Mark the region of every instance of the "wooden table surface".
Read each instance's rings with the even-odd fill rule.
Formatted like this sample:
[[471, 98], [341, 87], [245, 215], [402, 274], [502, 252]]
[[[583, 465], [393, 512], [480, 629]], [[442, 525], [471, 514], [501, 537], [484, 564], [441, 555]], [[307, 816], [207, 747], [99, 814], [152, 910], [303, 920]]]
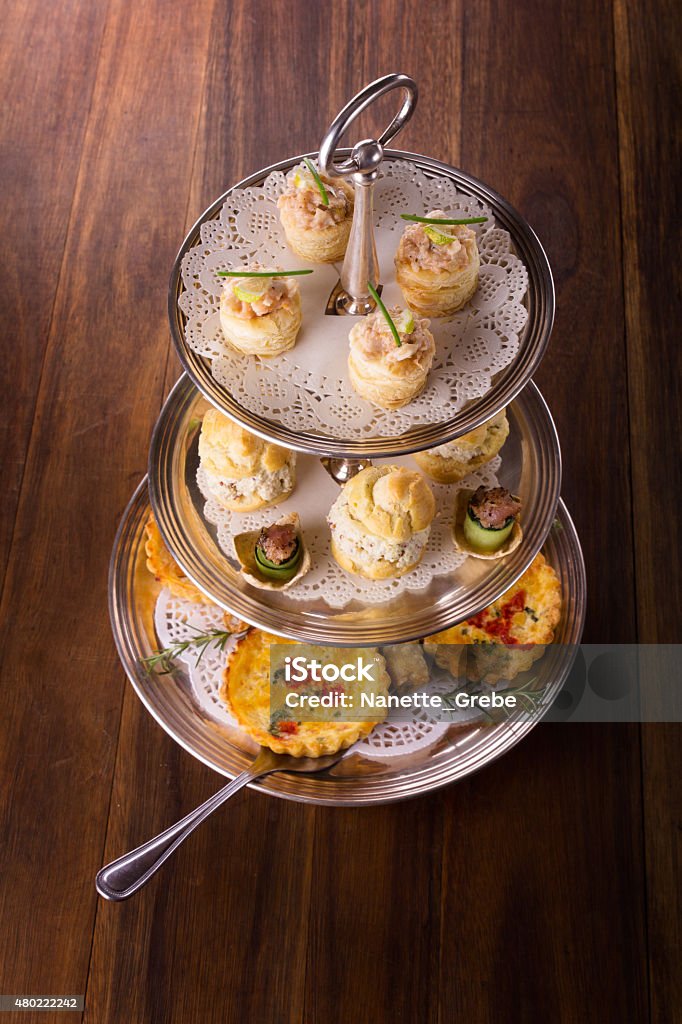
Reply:
[[[246, 792], [205, 825], [138, 897], [120, 906], [97, 900], [92, 880], [100, 865], [161, 829], [210, 795], [221, 780], [173, 743], [144, 710], [118, 665], [107, 614], [107, 565], [117, 523], [145, 468], [152, 425], [180, 367], [170, 345], [165, 306], [168, 272], [187, 227], [231, 183], [265, 165], [316, 146], [333, 115], [363, 84], [388, 71], [406, 71], [420, 82], [420, 105], [399, 146], [458, 165], [500, 191], [527, 217], [549, 252], [559, 307], [549, 351], [536, 377], [555, 417], [563, 447], [564, 495], [583, 542], [589, 586], [586, 640], [597, 642], [674, 641], [680, 637], [680, 537], [674, 500], [680, 495], [681, 371], [673, 276], [679, 259], [676, 116], [681, 43], [672, 0], [449, 2], [249, 0], [9, 2], [0, 43], [2, 110], [1, 218], [4, 409], [0, 430], [4, 494], [0, 538], [3, 714], [0, 729], [0, 994], [86, 994], [87, 1024], [345, 1022], [670, 1022], [682, 1019], [680, 886], [682, 734], [677, 725], [541, 726], [506, 757], [461, 784], [405, 804], [361, 810], [315, 809]], [[31, 1011], [6, 1017], [27, 1023], [77, 1018]], [[654, 485], [671, 511], [662, 526], [651, 510]], [[369, 117], [358, 131], [377, 131]]]

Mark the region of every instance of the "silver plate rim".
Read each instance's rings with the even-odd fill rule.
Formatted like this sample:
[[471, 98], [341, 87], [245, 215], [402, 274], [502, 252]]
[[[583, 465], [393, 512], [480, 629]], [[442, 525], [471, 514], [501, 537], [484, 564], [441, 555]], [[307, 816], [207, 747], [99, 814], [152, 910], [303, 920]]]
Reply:
[[[192, 351], [186, 343], [184, 333], [184, 317], [177, 304], [182, 290], [181, 265], [185, 253], [198, 242], [201, 225], [214, 217], [233, 191], [259, 183], [273, 171], [286, 170], [306, 157], [316, 157], [315, 151], [290, 157], [262, 169], [242, 179], [226, 191], [203, 212], [186, 235], [173, 264], [168, 288], [168, 314], [172, 340], [185, 372], [210, 403], [233, 420], [266, 439], [305, 453], [352, 458], [378, 458], [409, 454], [451, 441], [484, 423], [517, 397], [537, 368], [545, 353], [553, 326], [555, 310], [554, 283], [548, 258], [536, 234], [527, 222], [509, 202], [480, 180], [448, 164], [423, 155], [401, 150], [385, 150], [384, 158], [410, 161], [426, 171], [447, 176], [464, 190], [489, 204], [494, 211], [497, 222], [511, 234], [517, 251], [527, 267], [530, 317], [525, 331], [521, 357], [500, 373], [485, 396], [467, 406], [450, 419], [436, 424], [420, 424], [398, 437], [354, 438], [339, 439], [304, 431], [296, 431], [246, 410], [211, 376], [209, 360]], [[350, 155], [351, 149], [338, 150], [339, 155]]]
[[150, 447], [148, 471], [150, 499], [155, 518], [167, 547], [192, 583], [214, 603], [254, 626], [275, 634], [306, 642], [351, 646], [373, 645], [379, 628], [385, 643], [417, 640], [451, 626], [478, 613], [498, 598], [522, 575], [544, 543], [555, 516], [561, 489], [561, 453], [557, 431], [548, 406], [536, 385], [531, 381], [516, 400], [546, 430], [535, 447], [535, 455], [541, 462], [537, 475], [545, 481], [541, 504], [534, 507], [534, 520], [525, 519], [523, 545], [501, 562], [485, 584], [476, 590], [476, 600], [466, 604], [441, 598], [416, 614], [398, 618], [387, 612], [381, 621], [350, 618], [343, 614], [288, 609], [284, 611], [264, 604], [249, 588], [236, 589], [215, 561], [201, 556], [181, 511], [185, 486], [180, 478], [179, 465], [183, 416], [191, 402], [202, 397], [187, 376], [183, 374], [169, 394], [155, 426]]
[[[235, 748], [231, 751], [235, 764], [228, 769], [194, 744], [184, 713], [171, 708], [165, 696], [168, 676], [155, 677], [142, 669], [139, 659], [150, 652], [142, 648], [132, 627], [140, 625], [131, 614], [128, 583], [135, 554], [132, 544], [141, 533], [150, 512], [146, 475], [137, 487], [124, 512], [117, 531], [110, 562], [109, 577], [109, 606], [112, 629], [118, 654], [130, 682], [144, 707], [169, 736], [191, 755], [223, 777], [232, 778], [249, 764], [253, 756]], [[460, 768], [444, 763], [435, 770], [421, 767], [411, 772], [399, 772], [389, 778], [336, 778], [320, 776], [275, 775], [248, 787], [265, 794], [305, 804], [352, 807], [371, 806], [397, 802], [427, 794], [473, 774], [505, 754], [531, 731], [543, 716], [539, 715], [514, 724], [490, 744], [483, 759], [472, 757]], [[555, 698], [572, 668], [584, 627], [586, 603], [586, 575], [582, 551], [575, 527], [564, 503], [560, 500], [557, 513], [561, 528], [557, 549], [562, 553], [562, 581], [566, 617], [570, 615], [569, 636], [561, 641], [569, 649], [560, 671], [551, 684], [550, 698]], [[332, 797], [315, 791], [331, 784], [338, 790]]]

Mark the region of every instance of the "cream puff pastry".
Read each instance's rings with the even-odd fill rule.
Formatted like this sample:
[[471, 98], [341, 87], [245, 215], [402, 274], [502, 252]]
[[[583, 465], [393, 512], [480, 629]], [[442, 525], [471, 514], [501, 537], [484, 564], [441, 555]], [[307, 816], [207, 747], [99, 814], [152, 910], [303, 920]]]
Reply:
[[409, 311], [391, 310], [390, 315], [401, 339], [398, 345], [383, 312], [379, 308], [373, 313], [360, 319], [349, 333], [350, 348], [348, 366], [351, 385], [360, 396], [385, 409], [397, 409], [412, 401], [424, 388], [435, 352], [435, 341], [429, 329], [430, 320], [414, 318]]
[[416, 453], [413, 457], [421, 469], [434, 480], [446, 484], [458, 482], [476, 469], [490, 461], [501, 449], [507, 438], [509, 431], [509, 425], [504, 409], [499, 414], [472, 431], [450, 442], [435, 448]]
[[226, 508], [238, 512], [247, 512], [282, 502], [293, 490], [295, 485], [295, 453], [264, 440], [246, 430], [214, 409], [210, 409], [204, 416], [199, 441], [199, 455], [210, 495]]
[[281, 221], [287, 241], [294, 252], [305, 259], [317, 262], [332, 262], [343, 258], [348, 240], [353, 217], [354, 193], [353, 188], [340, 178], [331, 179], [324, 175], [318, 175], [322, 185], [321, 190], [312, 173], [305, 165], [297, 166], [287, 178], [287, 187], [278, 200]]
[[[396, 279], [409, 306], [421, 314], [431, 316], [446, 316], [462, 308], [477, 289], [480, 261], [475, 232], [466, 225], [430, 225], [416, 222], [406, 228], [400, 241], [395, 259]], [[437, 210], [429, 213], [428, 218], [447, 218], [447, 213]]]
[[360, 576], [376, 580], [402, 576], [414, 568], [421, 559], [429, 536], [431, 523], [435, 513], [435, 498], [422, 475], [402, 467], [384, 465], [367, 467], [346, 483], [327, 516], [332, 536], [332, 554], [341, 567]]
[[[230, 277], [225, 280], [220, 300], [220, 322], [224, 337], [230, 346], [246, 355], [273, 356], [293, 348], [302, 322], [301, 300], [298, 286], [293, 278], [283, 277]], [[255, 265], [245, 269], [259, 271], [260, 267]]]

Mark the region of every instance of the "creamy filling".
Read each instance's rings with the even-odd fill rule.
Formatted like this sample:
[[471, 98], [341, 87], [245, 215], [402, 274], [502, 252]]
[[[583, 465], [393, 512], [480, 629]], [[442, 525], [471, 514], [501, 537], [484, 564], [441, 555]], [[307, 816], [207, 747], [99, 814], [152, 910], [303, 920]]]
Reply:
[[269, 501], [293, 488], [293, 465], [288, 463], [272, 473], [261, 469], [257, 474], [239, 479], [234, 479], [218, 476], [206, 471], [207, 488], [210, 494], [219, 500], [226, 500], [235, 501], [239, 499], [256, 497], [265, 501]]
[[342, 492], [332, 507], [327, 518], [336, 545], [355, 562], [360, 565], [368, 560], [377, 561], [382, 559], [393, 564], [400, 569], [412, 564], [418, 560], [428, 540], [430, 527], [414, 533], [409, 540], [402, 542], [392, 542], [369, 533], [363, 526], [351, 517], [347, 499]]
[[254, 283], [258, 279], [244, 277], [226, 279], [223, 292], [223, 307], [229, 314], [241, 319], [251, 319], [269, 314], [280, 308], [291, 310], [291, 298], [296, 286], [285, 279], [279, 278], [271, 279], [268, 288], [258, 298], [248, 302], [241, 299], [235, 294], [235, 288], [242, 288], [248, 293], [249, 286], [253, 287]]
[[[381, 310], [377, 310], [354, 326], [350, 333], [350, 347], [367, 359], [384, 361], [390, 364], [409, 359], [432, 357], [435, 349], [433, 338], [428, 330], [430, 319], [414, 317], [414, 328], [410, 333], [400, 330], [401, 343], [399, 347]], [[401, 312], [397, 307], [388, 311], [394, 320], [398, 319]]]
[[[426, 232], [424, 224], [411, 224], [405, 231], [399, 243], [398, 258], [409, 262], [414, 272], [424, 270], [435, 271], [461, 269], [466, 265], [475, 247], [475, 232], [467, 225], [431, 225], [434, 231], [453, 236], [453, 241], [447, 244], [438, 244], [432, 240]], [[446, 218], [447, 214], [439, 210], [429, 212], [428, 217], [437, 218]]]
[[[287, 190], [278, 198], [278, 207], [287, 211], [294, 225], [302, 229], [310, 228], [321, 229], [332, 227], [341, 222], [348, 216], [350, 209], [349, 200], [342, 189], [331, 184], [324, 175], [322, 177], [329, 200], [328, 207], [323, 204], [322, 196], [310, 172], [297, 170], [287, 178]], [[299, 181], [299, 185], [294, 184], [295, 179]]]

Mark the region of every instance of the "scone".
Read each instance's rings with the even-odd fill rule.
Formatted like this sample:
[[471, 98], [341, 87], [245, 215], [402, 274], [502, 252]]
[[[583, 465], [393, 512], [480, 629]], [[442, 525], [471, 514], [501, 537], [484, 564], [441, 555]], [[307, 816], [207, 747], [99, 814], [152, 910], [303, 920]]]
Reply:
[[[224, 337], [230, 346], [246, 355], [273, 356], [293, 348], [302, 322], [301, 300], [299, 289], [294, 278], [282, 277], [230, 277], [225, 279], [220, 301], [220, 322]], [[256, 271], [260, 269], [256, 264], [247, 269]]]
[[477, 615], [449, 629], [429, 637], [425, 640], [425, 650], [434, 656], [437, 664], [457, 675], [462, 673], [461, 645], [473, 645], [466, 669], [467, 677], [475, 682], [481, 680], [491, 683], [512, 679], [521, 672], [530, 669], [535, 661], [543, 655], [546, 644], [551, 643], [561, 616], [561, 587], [557, 574], [540, 552], [526, 571], [504, 595]]
[[[426, 316], [444, 316], [460, 310], [477, 290], [480, 261], [475, 232], [466, 225], [453, 225], [443, 226], [414, 223], [406, 228], [400, 241], [395, 259], [396, 278], [409, 307]], [[447, 214], [437, 210], [427, 214], [431, 218], [446, 218]]]
[[360, 319], [352, 328], [349, 335], [350, 347], [348, 366], [351, 384], [359, 395], [383, 409], [397, 409], [412, 401], [424, 388], [435, 352], [435, 341], [429, 329], [429, 320], [416, 318], [407, 310], [391, 309], [389, 313], [399, 336], [400, 344], [397, 343], [384, 313], [379, 309]]
[[226, 508], [238, 512], [248, 512], [281, 502], [294, 490], [296, 453], [264, 440], [246, 430], [214, 409], [209, 409], [204, 417], [199, 440], [200, 464], [205, 473], [209, 494]]
[[147, 569], [156, 579], [160, 583], [170, 591], [174, 596], [199, 603], [209, 603], [209, 599], [194, 585], [182, 571], [171, 555], [166, 546], [153, 516], [150, 514], [145, 527], [145, 548]]
[[431, 523], [435, 513], [435, 499], [427, 483], [420, 474], [395, 466], [372, 466], [363, 470], [346, 483], [327, 516], [332, 536], [332, 553], [337, 562], [348, 571], [370, 579], [384, 579], [401, 576], [413, 569], [421, 559], [429, 536]]
[[323, 187], [323, 193], [310, 170], [304, 165], [299, 165], [288, 175], [286, 191], [277, 199], [281, 221], [288, 244], [297, 254], [305, 259], [317, 262], [331, 262], [342, 259], [345, 253], [353, 218], [354, 192], [351, 186], [341, 179], [331, 179], [325, 175], [318, 175]]
[[[287, 688], [271, 686], [270, 645], [286, 645], [294, 642], [254, 629], [238, 641], [228, 658], [220, 694], [242, 729], [257, 742], [277, 753], [313, 757], [328, 755], [347, 748], [370, 732], [385, 717], [381, 710], [366, 709], [361, 715], [363, 721], [348, 721], [334, 715], [334, 709], [315, 711], [316, 721], [305, 721], [306, 712], [300, 708], [287, 708], [283, 699], [278, 700], [277, 689], [287, 693]], [[390, 683], [384, 660], [377, 650], [370, 648], [347, 649], [304, 645], [303, 650], [307, 659], [315, 658], [323, 665], [333, 663], [339, 666], [354, 662], [360, 656], [366, 666], [371, 661], [373, 681], [358, 683], [339, 682], [334, 685], [334, 690], [348, 692], [353, 708], [361, 707], [360, 692], [386, 697]], [[311, 682], [310, 687], [319, 689], [321, 695], [329, 691], [325, 683], [315, 686]]]
[[509, 433], [509, 425], [504, 409], [499, 414], [469, 433], [464, 435], [452, 442], [414, 454], [414, 459], [423, 471], [434, 480], [446, 484], [458, 482], [475, 470], [488, 462], [499, 452], [506, 440]]

